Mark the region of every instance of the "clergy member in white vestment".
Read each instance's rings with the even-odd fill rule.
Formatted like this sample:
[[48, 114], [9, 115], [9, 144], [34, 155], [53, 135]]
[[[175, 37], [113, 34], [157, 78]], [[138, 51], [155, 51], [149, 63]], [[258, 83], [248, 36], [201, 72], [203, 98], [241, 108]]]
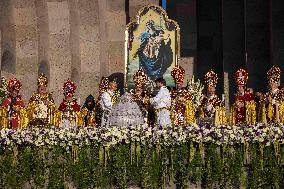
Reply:
[[171, 98], [169, 90], [167, 89], [165, 80], [163, 78], [159, 78], [155, 80], [155, 82], [158, 89], [159, 87], [159, 91], [156, 96], [150, 99], [150, 102], [153, 106], [155, 110], [156, 114], [156, 124], [158, 124], [161, 126], [170, 126], [171, 124], [170, 112], [169, 110], [171, 106]]
[[108, 81], [108, 90], [102, 93], [99, 102], [101, 107], [103, 111], [101, 123], [101, 126], [103, 126], [107, 125], [108, 121], [108, 118], [112, 109], [113, 104], [116, 102], [119, 95], [117, 91], [117, 83], [115, 78], [111, 80], [110, 78]]

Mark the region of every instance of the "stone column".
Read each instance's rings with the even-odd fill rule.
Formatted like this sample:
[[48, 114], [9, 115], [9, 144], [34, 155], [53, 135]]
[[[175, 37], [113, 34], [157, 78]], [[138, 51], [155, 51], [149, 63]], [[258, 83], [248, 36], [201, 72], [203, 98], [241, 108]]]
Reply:
[[75, 95], [79, 100], [80, 102], [80, 92], [81, 86], [80, 88], [81, 70], [81, 66], [80, 47], [80, 38], [79, 27], [80, 29], [79, 20], [79, 13], [78, 0], [68, 0], [68, 5], [70, 13], [70, 36], [71, 64], [71, 80], [75, 83], [77, 87]]
[[120, 72], [124, 73], [125, 67], [124, 58], [125, 50], [124, 52], [125, 34], [126, 21], [125, 6], [125, 1], [123, 0], [109, 0], [107, 6], [107, 16], [108, 18], [106, 28], [107, 26], [108, 36], [108, 43], [109, 59], [109, 63], [108, 74], [111, 74], [115, 72]]
[[107, 33], [106, 31], [107, 29], [105, 20], [107, 16], [106, 12], [107, 10], [107, 1], [98, 1], [99, 11], [99, 25], [100, 31], [99, 29], [100, 43], [100, 65], [100, 77], [104, 76], [108, 76], [108, 57], [108, 52], [106, 51], [107, 47]]
[[2, 40], [0, 45], [1, 45], [1, 75], [6, 77], [7, 78], [12, 77], [16, 70], [15, 53], [15, 48], [16, 44], [15, 39], [15, 24], [13, 12], [13, 3], [9, 0], [3, 0], [1, 1], [0, 2], [0, 25]]
[[[194, 71], [194, 57], [181, 57], [180, 60], [179, 64], [185, 69], [186, 76], [185, 77], [185, 81], [184, 85], [186, 85], [186, 82], [192, 78]], [[197, 79], [196, 76], [195, 79]]]
[[101, 76], [107, 76], [114, 72], [124, 72], [124, 45], [126, 20], [125, 9], [125, 1], [121, 0], [108, 0], [106, 1], [99, 1], [100, 27], [100, 33], [101, 49], [100, 53], [101, 69]]
[[49, 61], [48, 55], [49, 45], [49, 33], [48, 14], [47, 4], [46, 0], [39, 0], [35, 1], [37, 17], [38, 29], [38, 64], [39, 62], [38, 68], [38, 72], [39, 74], [42, 73], [46, 74], [48, 78], [50, 78]]
[[70, 38], [70, 14], [67, 0], [60, 2], [47, 2], [49, 35], [48, 61], [50, 65], [50, 88], [53, 92], [53, 96], [57, 104], [59, 104], [63, 97], [62, 90], [63, 83], [69, 78], [71, 78], [71, 61]]
[[[86, 97], [90, 94], [94, 96], [97, 96], [100, 74], [100, 47], [100, 33], [99, 10], [99, 4], [98, 0], [75, 0], [78, 8], [78, 35], [80, 36], [78, 39], [78, 44], [74, 43], [75, 46], [79, 46], [78, 56], [80, 57], [80, 67], [76, 67], [79, 63], [74, 64], [76, 60], [72, 61], [73, 68], [74, 72], [78, 71], [80, 74], [80, 95], [81, 103], [82, 105]], [[76, 57], [73, 52], [71, 57]], [[107, 49], [102, 49], [102, 51], [107, 51]], [[103, 28], [102, 31], [107, 32]], [[72, 52], [76, 51], [74, 48]]]
[[230, 84], [229, 74], [228, 72], [224, 72], [224, 93], [225, 107], [227, 116], [229, 116], [230, 112], [230, 87], [228, 87], [234, 83], [231, 82]]
[[125, 31], [126, 23], [125, 4], [125, 0], [109, 0], [105, 1], [99, 1], [99, 6], [100, 28], [100, 61], [101, 65], [100, 70], [101, 73], [100, 76], [107, 76], [115, 72], [120, 72], [124, 73], [124, 51]]
[[[224, 92], [226, 97], [225, 100], [226, 104], [228, 100], [234, 101], [234, 94], [236, 90], [236, 85], [234, 79], [234, 73], [240, 68], [246, 68], [245, 49], [245, 27], [243, 27], [245, 23], [244, 15], [244, 1], [231, 0], [229, 1], [222, 1], [223, 8], [222, 13], [223, 14], [222, 19], [223, 25], [222, 23], [223, 51], [223, 57], [224, 79]], [[229, 99], [226, 98], [229, 94]]]
[[36, 11], [34, 0], [13, 0], [13, 13], [15, 24], [16, 53], [16, 74], [17, 78], [21, 80], [23, 85], [22, 90], [23, 98], [27, 101], [30, 97], [31, 93], [36, 89], [36, 80], [38, 73], [38, 39], [37, 26]]
[[248, 88], [253, 88], [255, 93], [259, 91], [262, 92], [267, 90], [267, 86], [266, 73], [271, 66], [272, 66], [272, 62], [270, 60], [270, 41], [269, 30], [270, 26], [269, 21], [269, 1], [263, 0], [250, 0], [245, 2], [245, 47], [247, 60], [246, 63], [247, 69], [249, 73], [249, 77], [247, 85]]

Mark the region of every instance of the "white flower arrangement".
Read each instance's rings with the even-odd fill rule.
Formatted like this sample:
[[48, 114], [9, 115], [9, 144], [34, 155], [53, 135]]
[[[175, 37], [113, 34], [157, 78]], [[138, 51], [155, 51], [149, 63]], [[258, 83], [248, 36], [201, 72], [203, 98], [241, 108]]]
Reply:
[[145, 124], [135, 126], [119, 128], [120, 127], [104, 128], [89, 128], [85, 127], [71, 128], [58, 128], [54, 127], [46, 128], [25, 128], [16, 130], [4, 128], [5, 129], [0, 130], [0, 146], [3, 148], [11, 148], [16, 145], [21, 146], [35, 146], [39, 147], [44, 146], [61, 146], [70, 149], [74, 145], [82, 146], [83, 145], [97, 145], [101, 144], [105, 146], [114, 146], [120, 144], [128, 144], [134, 142], [138, 142], [142, 144], [151, 146], [157, 144], [169, 146], [170, 145], [181, 144], [190, 141], [200, 143], [213, 143], [218, 145], [225, 144], [233, 145], [237, 143], [240, 144], [245, 142], [260, 143], [264, 145], [270, 145], [275, 142], [283, 143], [284, 139], [284, 125], [279, 125], [273, 124], [267, 126], [263, 124], [236, 126], [221, 126], [217, 127], [210, 125], [197, 125], [165, 127], [149, 127]]
[[196, 108], [200, 106], [201, 104], [202, 99], [203, 95], [203, 91], [204, 87], [200, 81], [199, 78], [196, 82], [193, 75], [192, 78], [187, 82], [187, 86], [190, 94], [193, 99], [194, 108]]

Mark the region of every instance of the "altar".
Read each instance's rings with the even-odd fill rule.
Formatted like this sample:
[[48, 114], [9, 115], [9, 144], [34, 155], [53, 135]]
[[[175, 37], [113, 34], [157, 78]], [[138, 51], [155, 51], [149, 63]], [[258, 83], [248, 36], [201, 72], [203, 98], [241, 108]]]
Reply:
[[129, 188], [127, 187], [168, 188], [174, 184], [183, 188], [189, 184], [198, 187], [202, 186], [211, 188], [219, 186], [227, 187], [242, 187], [257, 188], [265, 186], [283, 186], [283, 173], [282, 168], [284, 160], [284, 125], [267, 125], [259, 124], [255, 125], [225, 126], [216, 127], [209, 124], [201, 125], [192, 124], [184, 126], [180, 125], [170, 128], [149, 127], [145, 125], [134, 125], [130, 127], [90, 128], [85, 127], [60, 129], [55, 127], [41, 129], [37, 128], [12, 130], [13, 129], [2, 129], [0, 135], [0, 187], [7, 187], [20, 188], [27, 184], [35, 187], [62, 188], [68, 184], [75, 188], [110, 187]]

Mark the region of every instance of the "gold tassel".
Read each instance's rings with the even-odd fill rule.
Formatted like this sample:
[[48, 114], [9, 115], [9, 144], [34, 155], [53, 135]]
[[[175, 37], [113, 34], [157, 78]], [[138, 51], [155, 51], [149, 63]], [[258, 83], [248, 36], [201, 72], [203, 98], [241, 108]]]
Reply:
[[190, 151], [189, 162], [191, 162], [194, 158], [195, 154], [195, 150], [193, 146], [193, 144], [194, 143], [190, 142]]
[[47, 151], [46, 146], [43, 146], [42, 151], [42, 158], [45, 163], [46, 157], [46, 153]]
[[278, 142], [274, 142], [273, 144], [274, 146], [274, 150], [276, 159], [279, 164], [280, 157], [279, 159], [279, 143]]
[[72, 147], [72, 155], [74, 164], [78, 162], [78, 146], [74, 145]]
[[244, 145], [245, 157], [244, 158], [245, 164], [249, 164], [250, 163], [249, 150], [249, 143], [246, 141], [245, 140]]
[[13, 147], [13, 166], [16, 166], [17, 162], [17, 158], [18, 152], [17, 147]]
[[263, 170], [263, 157], [264, 151], [263, 153], [264, 148], [264, 145], [262, 144], [260, 144], [260, 158], [261, 170]]
[[157, 144], [156, 146], [156, 150], [158, 158], [160, 158], [160, 154], [161, 148], [160, 144]]
[[137, 143], [136, 146], [136, 159], [137, 167], [140, 159], [141, 148], [139, 143]]

